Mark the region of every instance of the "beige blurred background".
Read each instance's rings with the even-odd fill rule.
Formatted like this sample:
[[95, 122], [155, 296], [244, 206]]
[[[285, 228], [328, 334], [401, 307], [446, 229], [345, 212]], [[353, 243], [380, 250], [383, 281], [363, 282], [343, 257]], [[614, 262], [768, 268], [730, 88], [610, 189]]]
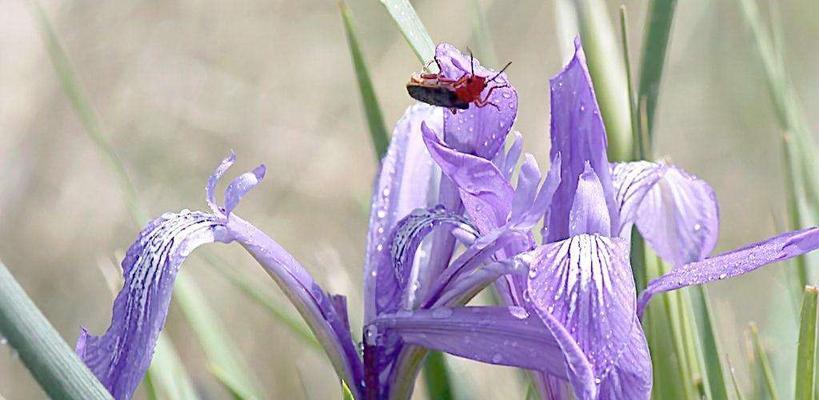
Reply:
[[[338, 10], [335, 1], [244, 0], [228, 2], [185, 1], [82, 1], [44, 1], [44, 6], [80, 80], [129, 172], [150, 215], [183, 208], [204, 209], [203, 186], [213, 167], [233, 148], [240, 158], [235, 173], [263, 162], [269, 167], [267, 181], [246, 198], [238, 211], [289, 249], [327, 289], [349, 295], [354, 324], [360, 326], [360, 283], [370, 187], [375, 165]], [[100, 334], [110, 320], [111, 296], [101, 270], [111, 271], [111, 256], [119, 257], [135, 237], [114, 172], [91, 142], [56, 77], [27, 1], [0, 0], [0, 256], [63, 336], [72, 345], [82, 324]], [[656, 123], [657, 152], [712, 183], [721, 201], [722, 228], [718, 251], [763, 238], [785, 226], [779, 133], [750, 34], [734, 1], [679, 1]], [[323, 399], [338, 396], [336, 378], [323, 355], [311, 350], [195, 256], [183, 268], [205, 291], [269, 399]], [[562, 60], [554, 3], [550, 1], [481, 1], [498, 61], [513, 60], [509, 75], [521, 95], [517, 128], [527, 137], [526, 148], [545, 165], [548, 161], [548, 78], [559, 70]], [[785, 288], [780, 268], [774, 267], [746, 277], [708, 286], [715, 298], [722, 340], [746, 387], [752, 387], [744, 366], [743, 331], [751, 319], [761, 323], [763, 334], [774, 333]], [[374, 0], [348, 0], [358, 23], [360, 39], [389, 126], [411, 102], [403, 87], [409, 75], [421, 67], [380, 4]], [[782, 3], [787, 63], [814, 132], [819, 126], [819, 1], [803, 0]], [[474, 39], [472, 1], [413, 1], [434, 40], [480, 49]], [[514, 370], [452, 359], [458, 378], [476, 399], [522, 398], [524, 392]], [[206, 357], [177, 306], [173, 305], [167, 328], [205, 399], [228, 397], [206, 370]], [[0, 346], [0, 393], [9, 400], [41, 398], [45, 396], [7, 346]], [[230, 266], [266, 283], [268, 279], [246, 254], [233, 247], [213, 246], [210, 251], [236, 262]], [[633, 65], [637, 65], [645, 9], [642, 1], [628, 1]], [[285, 299], [270, 281], [270, 294], [286, 305]], [[621, 1], [608, 2], [612, 18]]]

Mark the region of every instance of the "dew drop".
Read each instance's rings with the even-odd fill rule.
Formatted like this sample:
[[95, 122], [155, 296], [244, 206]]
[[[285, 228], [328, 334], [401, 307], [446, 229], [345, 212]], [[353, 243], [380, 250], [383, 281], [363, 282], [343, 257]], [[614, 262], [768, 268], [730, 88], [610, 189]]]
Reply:
[[527, 311], [523, 308], [514, 306], [509, 308], [510, 313], [516, 318], [520, 319], [524, 319], [528, 317], [529, 315]]
[[493, 355], [491, 359], [492, 363], [500, 363], [503, 359], [502, 355], [498, 353], [497, 353]]
[[528, 275], [530, 279], [533, 279], [537, 277], [538, 275], [538, 270], [534, 268], [532, 268], [531, 270], [530, 268]]
[[727, 279], [727, 273], [724, 273], [720, 274], [718, 278], [721, 280], [725, 279], [726, 277]]
[[385, 218], [387, 214], [387, 212], [383, 209], [379, 209], [377, 212], [377, 217], [380, 218]]
[[508, 99], [512, 97], [511, 93], [507, 92], [509, 91], [505, 91], [502, 93], [502, 97], [506, 98]]
[[698, 223], [696, 224], [695, 224], [693, 228], [695, 232], [697, 232], [701, 230], [702, 229], [702, 225]]
[[580, 109], [581, 112], [584, 112], [585, 110], [585, 106], [581, 104]]

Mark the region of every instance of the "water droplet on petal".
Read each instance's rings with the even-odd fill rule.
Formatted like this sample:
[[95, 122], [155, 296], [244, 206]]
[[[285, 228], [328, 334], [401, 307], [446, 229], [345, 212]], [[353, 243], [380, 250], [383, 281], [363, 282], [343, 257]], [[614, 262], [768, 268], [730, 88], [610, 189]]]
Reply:
[[377, 212], [377, 217], [380, 218], [385, 218], [387, 214], [387, 212], [383, 209], [379, 209]]
[[721, 280], [725, 279], [726, 277], [727, 279], [727, 273], [724, 273], [720, 274], [718, 278]]
[[509, 308], [510, 313], [515, 317], [519, 319], [524, 319], [528, 317], [529, 315], [527, 311], [524, 308], [520, 307], [514, 306]]
[[451, 316], [453, 312], [451, 309], [447, 308], [437, 308], [433, 310], [432, 315], [435, 318], [447, 318]]
[[492, 363], [499, 363], [502, 361], [503, 357], [501, 354], [497, 353], [493, 355], [491, 359]]
[[695, 232], [697, 232], [701, 230], [702, 229], [702, 225], [698, 223], [696, 224], [695, 224], [693, 228]]

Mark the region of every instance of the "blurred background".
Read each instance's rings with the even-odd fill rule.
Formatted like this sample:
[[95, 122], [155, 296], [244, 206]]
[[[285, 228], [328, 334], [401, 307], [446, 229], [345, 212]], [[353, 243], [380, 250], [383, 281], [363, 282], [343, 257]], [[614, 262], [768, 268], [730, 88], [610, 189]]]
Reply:
[[[117, 2], [46, 1], [42, 3], [82, 87], [100, 118], [102, 129], [119, 153], [149, 216], [184, 208], [205, 209], [203, 186], [212, 169], [233, 148], [239, 156], [237, 172], [264, 162], [269, 169], [266, 181], [244, 200], [238, 212], [279, 241], [330, 291], [348, 295], [355, 334], [360, 338], [361, 276], [370, 191], [376, 166], [337, 4], [333, 1], [240, 0], [231, 2], [122, 0]], [[117, 177], [88, 136], [55, 73], [31, 6], [25, 1], [0, 0], [0, 199], [0, 257], [67, 341], [73, 345], [82, 325], [99, 334], [109, 325], [112, 295], [105, 277], [116, 275], [112, 258], [120, 259], [137, 232], [128, 215]], [[722, 228], [717, 251], [768, 237], [786, 226], [780, 133], [767, 91], [759, 58], [736, 1], [687, 1], [678, 3], [656, 120], [656, 152], [710, 182], [720, 199]], [[182, 268], [200, 286], [268, 398], [321, 399], [337, 397], [338, 382], [323, 354], [310, 348], [196, 256]], [[484, 1], [479, 1], [489, 27], [492, 54], [484, 54], [484, 63], [514, 61], [508, 73], [521, 98], [516, 128], [524, 134], [527, 148], [545, 166], [548, 162], [549, 77], [560, 71], [567, 42], [558, 32], [559, 21], [552, 1]], [[720, 337], [743, 385], [754, 384], [746, 369], [745, 331], [749, 321], [759, 322], [763, 336], [775, 334], [787, 304], [783, 271], [775, 266], [739, 279], [710, 285]], [[403, 85], [421, 66], [382, 6], [375, 0], [347, 0], [357, 22], [359, 37], [388, 125], [393, 124], [411, 102]], [[781, 3], [786, 62], [814, 133], [819, 127], [819, 1], [797, 0]], [[473, 1], [418, 0], [413, 3], [434, 40], [488, 52], [475, 41]], [[448, 358], [460, 382], [474, 398], [523, 398], [523, 388], [516, 370]], [[166, 329], [204, 398], [227, 398], [227, 394], [208, 372], [206, 357], [178, 306], [172, 305]], [[9, 348], [0, 345], [0, 393], [9, 400], [44, 398], [44, 394]], [[285, 310], [296, 314], [264, 272], [237, 246], [211, 246], [209, 251], [232, 262], [226, 266], [263, 282]], [[608, 1], [613, 23], [620, 3], [628, 5], [632, 65], [638, 65], [645, 10], [642, 1]], [[775, 356], [787, 358], [795, 349], [796, 337]]]

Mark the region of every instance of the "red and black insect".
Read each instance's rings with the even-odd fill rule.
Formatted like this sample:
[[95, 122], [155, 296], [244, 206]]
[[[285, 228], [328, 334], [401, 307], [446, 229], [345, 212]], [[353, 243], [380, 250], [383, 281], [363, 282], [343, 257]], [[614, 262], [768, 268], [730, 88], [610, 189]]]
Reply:
[[[459, 79], [452, 79], [444, 77], [441, 73], [436, 74], [428, 72], [413, 74], [407, 86], [407, 91], [412, 98], [431, 105], [450, 108], [453, 113], [458, 109], [468, 109], [471, 102], [480, 108], [490, 105], [499, 110], [499, 106], [489, 101], [489, 99], [495, 89], [510, 87], [508, 84], [496, 85], [491, 87], [486, 95], [481, 99], [482, 91], [512, 64], [509, 62], [496, 74], [492, 78], [476, 75], [474, 71], [474, 58], [470, 52], [472, 73], [465, 72]], [[434, 61], [442, 71], [440, 64], [436, 56]]]

